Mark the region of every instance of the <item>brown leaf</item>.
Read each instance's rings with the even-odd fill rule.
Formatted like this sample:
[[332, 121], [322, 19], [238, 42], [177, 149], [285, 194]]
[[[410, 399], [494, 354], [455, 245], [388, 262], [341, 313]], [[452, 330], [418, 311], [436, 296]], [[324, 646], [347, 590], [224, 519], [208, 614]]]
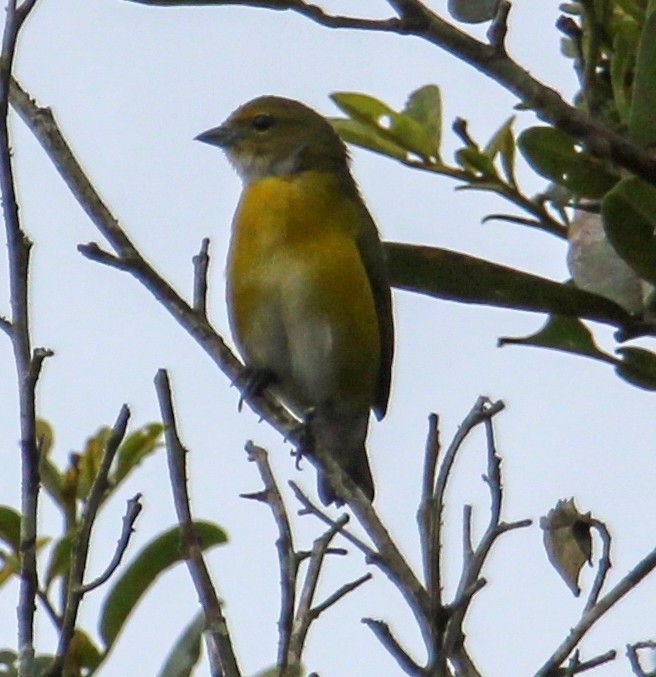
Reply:
[[547, 515], [541, 519], [540, 525], [544, 532], [543, 538], [547, 555], [551, 563], [564, 580], [574, 595], [578, 596], [581, 590], [578, 584], [578, 580], [581, 569], [586, 562], [591, 564], [592, 544], [590, 529], [592, 520], [590, 512], [583, 514], [578, 511], [573, 498], [566, 500], [562, 499], [557, 504]]

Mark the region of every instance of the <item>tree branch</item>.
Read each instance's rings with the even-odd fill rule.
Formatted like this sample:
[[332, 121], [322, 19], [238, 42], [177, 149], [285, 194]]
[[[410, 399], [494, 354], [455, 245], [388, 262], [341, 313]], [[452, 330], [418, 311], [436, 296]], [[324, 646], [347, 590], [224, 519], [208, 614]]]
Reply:
[[256, 463], [264, 486], [264, 491], [249, 495], [242, 495], [247, 498], [255, 498], [264, 502], [270, 507], [278, 530], [276, 545], [278, 555], [281, 596], [281, 605], [278, 623], [279, 640], [277, 666], [284, 677], [289, 667], [290, 644], [293, 628], [298, 568], [301, 558], [295, 551], [289, 518], [280, 492], [269, 463], [267, 451], [249, 441], [245, 447], [249, 460]]
[[207, 628], [211, 641], [207, 642], [212, 673], [213, 677], [242, 677], [233, 648], [227, 623], [222, 611], [222, 606], [217, 595], [204, 559], [192, 521], [187, 484], [186, 462], [185, 458], [187, 451], [182, 444], [178, 434], [168, 374], [166, 370], [160, 369], [154, 379], [162, 418], [165, 428], [168, 464], [175, 507], [183, 537], [182, 544], [185, 552], [187, 565], [206, 618]]

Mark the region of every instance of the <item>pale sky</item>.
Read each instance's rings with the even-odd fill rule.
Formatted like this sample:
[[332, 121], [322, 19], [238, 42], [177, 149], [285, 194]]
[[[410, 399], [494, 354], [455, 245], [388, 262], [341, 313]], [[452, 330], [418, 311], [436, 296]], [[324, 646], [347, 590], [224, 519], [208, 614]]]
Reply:
[[[430, 82], [442, 87], [445, 113], [444, 154], [448, 159], [457, 145], [449, 125], [456, 115], [469, 120], [471, 135], [484, 142], [511, 114], [516, 100], [478, 72], [437, 49], [414, 38], [321, 28], [296, 15], [245, 8], [148, 8], [120, 0], [41, 0], [22, 33], [17, 62], [18, 79], [40, 104], [50, 106], [89, 176], [127, 231], [155, 267], [185, 293], [191, 292], [191, 260], [204, 236], [212, 237], [210, 311], [217, 330], [227, 336], [223, 270], [230, 221], [241, 183], [219, 151], [193, 141], [195, 135], [221, 122], [238, 104], [266, 92], [296, 98], [329, 116], [337, 112], [327, 96], [333, 91], [364, 91], [400, 109], [410, 91]], [[496, 337], [529, 335], [544, 323], [540, 315], [459, 305], [395, 291], [397, 350], [390, 410], [384, 422], [370, 426], [369, 451], [377, 487], [376, 506], [417, 569], [420, 563], [415, 518], [428, 413], [439, 412], [445, 444], [480, 393], [505, 400], [508, 409], [496, 419], [506, 487], [504, 518], [534, 518], [534, 526], [500, 539], [484, 572], [489, 584], [476, 598], [466, 626], [470, 651], [486, 677], [533, 675], [578, 619], [584, 600], [575, 600], [545, 559], [538, 521], [559, 499], [575, 496], [580, 508], [607, 522], [614, 536], [612, 585], [653, 547], [656, 522], [653, 500], [655, 418], [651, 414], [654, 396], [621, 382], [608, 366], [566, 355], [523, 347], [496, 348]], [[62, 462], [102, 425], [112, 424], [122, 403], [130, 404], [135, 427], [160, 418], [152, 379], [160, 366], [170, 369], [182, 437], [188, 448], [193, 508], [198, 518], [215, 520], [229, 532], [230, 543], [213, 551], [208, 559], [230, 623], [243, 673], [249, 676], [275, 663], [278, 577], [273, 520], [267, 508], [238, 496], [261, 488], [256, 468], [247, 462], [242, 446], [248, 438], [268, 448], [281, 486], [293, 477], [315, 496], [315, 471], [297, 472], [282, 440], [248, 410], [237, 414], [237, 393], [203, 353], [134, 278], [83, 259], [75, 246], [100, 238], [29, 132], [14, 118], [12, 129], [23, 225], [35, 243], [32, 270], [34, 343], [52, 348], [39, 388], [40, 413], [56, 430], [55, 458]], [[352, 168], [384, 238], [451, 248], [558, 280], [567, 279], [564, 245], [553, 237], [505, 223], [480, 223], [484, 215], [509, 209], [498, 197], [468, 191], [454, 192], [454, 182], [408, 170], [380, 156], [355, 149]], [[383, 618], [416, 653], [420, 646], [416, 628], [398, 593], [378, 571], [373, 580], [323, 615], [311, 631], [305, 665], [325, 677], [397, 675], [401, 671], [360, 620], [364, 616]], [[166, 574], [139, 606], [101, 675], [156, 675], [175, 639], [197, 610], [197, 598], [184, 566]], [[148, 459], [113, 500], [96, 529], [88, 578], [103, 570], [114, 550], [126, 499], [140, 490], [145, 507], [126, 559], [175, 521], [164, 452]], [[559, 37], [554, 28], [558, 2], [515, 1], [508, 40], [509, 51], [537, 77], [571, 97], [576, 85], [568, 63], [559, 56]], [[463, 502], [475, 503], [475, 523], [481, 528], [488, 516], [483, 437], [479, 432], [460, 457], [449, 496], [446, 583], [452, 587], [460, 570], [460, 522]], [[607, 617], [583, 645], [582, 659], [650, 637], [656, 600], [656, 578], [652, 577]], [[19, 506], [18, 432], [11, 348], [0, 342], [0, 372], [4, 385], [0, 409], [0, 439], [4, 454], [0, 504]], [[353, 549], [348, 557], [330, 561], [321, 589], [323, 596], [367, 570], [361, 556]], [[16, 584], [0, 589], [0, 647], [15, 647]], [[386, 16], [385, 2], [333, 2], [325, 6], [366, 16]], [[91, 633], [106, 587], [86, 597], [80, 624]], [[306, 549], [322, 529], [306, 516], [295, 520], [299, 546]], [[39, 613], [39, 651], [53, 651], [55, 642], [47, 617]], [[44, 500], [42, 533], [57, 533], [59, 517]], [[594, 673], [600, 677], [629, 673], [623, 657]], [[523, 169], [523, 187], [532, 194], [544, 185]], [[5, 273], [0, 278], [0, 313], [9, 313]], [[608, 328], [596, 328], [601, 344], [612, 348]], [[518, 116], [519, 128], [535, 122], [529, 113]], [[592, 579], [590, 570], [583, 577], [584, 599]], [[204, 661], [196, 674], [209, 675]]]

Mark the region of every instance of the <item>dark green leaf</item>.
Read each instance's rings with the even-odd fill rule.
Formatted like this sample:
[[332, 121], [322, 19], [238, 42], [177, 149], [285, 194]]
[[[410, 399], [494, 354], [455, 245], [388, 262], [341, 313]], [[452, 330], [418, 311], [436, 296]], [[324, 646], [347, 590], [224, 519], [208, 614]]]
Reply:
[[398, 113], [382, 102], [368, 95], [357, 93], [338, 92], [330, 95], [338, 107], [352, 118], [376, 130], [380, 136], [389, 140], [408, 151], [426, 159], [432, 157], [434, 143], [421, 124], [409, 116]]
[[602, 201], [602, 215], [604, 227], [609, 240], [615, 250], [641, 278], [656, 284], [656, 239], [654, 235], [656, 226], [656, 187], [636, 178], [622, 180]]
[[9, 545], [14, 553], [20, 552], [20, 526], [21, 518], [20, 513], [8, 506], [0, 506], [0, 540]]
[[164, 665], [159, 673], [159, 677], [190, 677], [199, 660], [201, 651], [201, 640], [205, 625], [205, 616], [203, 612], [199, 612], [189, 624], [176, 642], [168, 656]]
[[[113, 644], [131, 613], [147, 590], [164, 571], [185, 558], [181, 548], [181, 533], [179, 527], [175, 527], [161, 535], [143, 548], [112, 588], [104, 602], [100, 617], [100, 633], [107, 651]], [[227, 538], [225, 531], [213, 523], [205, 522], [195, 522], [195, 528], [203, 550], [226, 542]]]
[[546, 348], [575, 354], [615, 364], [616, 360], [612, 357], [602, 352], [596, 345], [589, 330], [577, 318], [554, 316], [549, 318], [541, 330], [530, 336], [519, 338], [504, 337], [499, 340], [499, 345], [515, 344]]
[[448, 9], [451, 15], [458, 21], [466, 23], [480, 23], [492, 20], [496, 14], [499, 0], [449, 0], [448, 5]]
[[430, 155], [439, 158], [441, 142], [442, 126], [442, 112], [441, 95], [439, 87], [435, 85], [427, 85], [411, 93], [404, 109], [403, 114], [418, 122], [423, 128], [427, 135], [432, 141], [432, 146]]
[[332, 118], [330, 122], [344, 141], [361, 147], [374, 152], [403, 161], [407, 160], [407, 152], [402, 148], [388, 139], [381, 136], [376, 129], [369, 125], [365, 125], [358, 121], [350, 119], [340, 118]]
[[385, 243], [391, 283], [398, 288], [455, 301], [586, 318], [622, 327], [631, 324], [632, 318], [626, 311], [616, 304], [600, 296], [563, 284], [449, 250], [399, 243]]
[[641, 348], [631, 347], [623, 347], [616, 350], [622, 359], [616, 366], [616, 371], [620, 377], [635, 386], [652, 391], [656, 390], [656, 354], [650, 351]]
[[163, 445], [161, 441], [164, 426], [160, 423], [152, 423], [146, 425], [130, 434], [123, 442], [120, 446], [117, 453], [117, 465], [112, 477], [112, 481], [115, 487], [146, 457], [154, 452]]
[[80, 674], [80, 670], [84, 668], [84, 671], [93, 670], [99, 666], [103, 659], [103, 656], [99, 650], [87, 634], [80, 629], [76, 629], [72, 639], [67, 657], [67, 663], [63, 674]]
[[646, 147], [650, 147], [656, 144], [656, 33], [656, 11], [652, 10], [648, 16], [642, 29], [638, 48], [629, 125], [630, 134], [635, 141]]
[[16, 664], [18, 657], [16, 653], [10, 650], [0, 650], [0, 674], [3, 677], [18, 677], [18, 672], [16, 666]]
[[517, 145], [529, 164], [541, 175], [566, 187], [579, 196], [596, 199], [600, 198], [617, 183], [617, 177], [609, 172], [600, 160], [579, 150], [575, 139], [552, 127], [540, 126], [524, 130], [517, 139]]

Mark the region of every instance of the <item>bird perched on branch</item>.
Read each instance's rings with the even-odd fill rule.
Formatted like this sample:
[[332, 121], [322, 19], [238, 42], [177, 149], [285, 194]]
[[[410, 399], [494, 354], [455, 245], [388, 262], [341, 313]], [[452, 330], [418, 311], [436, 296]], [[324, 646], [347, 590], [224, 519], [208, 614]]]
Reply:
[[[232, 332], [246, 364], [253, 374], [253, 383], [268, 385], [294, 413], [306, 420], [311, 446], [321, 445], [371, 501], [375, 491], [365, 448], [370, 408], [380, 420], [386, 412], [389, 395], [394, 338], [391, 299], [383, 248], [375, 225], [350, 174], [347, 149], [327, 119], [297, 101], [266, 95], [241, 106], [220, 126], [200, 134], [196, 139], [222, 148], [243, 180], [243, 191], [233, 221], [227, 268], [227, 301]], [[318, 491], [324, 504], [343, 502], [320, 470]]]

